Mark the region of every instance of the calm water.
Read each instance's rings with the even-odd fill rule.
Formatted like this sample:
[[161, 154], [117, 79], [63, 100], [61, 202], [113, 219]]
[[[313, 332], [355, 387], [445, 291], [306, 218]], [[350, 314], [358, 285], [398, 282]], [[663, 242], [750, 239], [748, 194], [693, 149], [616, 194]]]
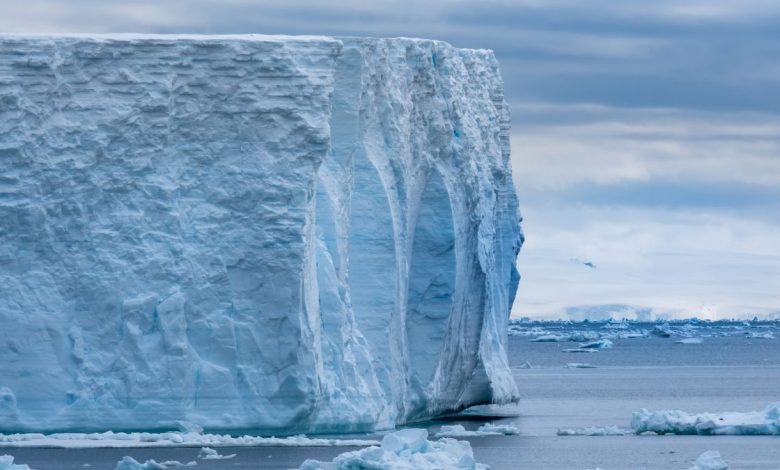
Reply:
[[[698, 455], [707, 450], [719, 450], [732, 469], [780, 469], [780, 437], [683, 436], [559, 437], [555, 432], [560, 428], [614, 425], [628, 427], [632, 412], [642, 407], [650, 409], [680, 409], [691, 412], [754, 411], [780, 399], [780, 328], [774, 323], [752, 331], [773, 331], [778, 339], [751, 339], [730, 324], [693, 330], [694, 335], [703, 337], [703, 344], [676, 344], [674, 338], [651, 337], [613, 340], [614, 348], [588, 354], [566, 353], [563, 349], [576, 347], [576, 343], [540, 343], [523, 336], [510, 337], [510, 359], [523, 399], [517, 409], [519, 416], [503, 420], [516, 424], [521, 431], [520, 436], [470, 438], [477, 461], [488, 464], [495, 469], [605, 469], [687, 469]], [[113, 469], [121, 456], [130, 455], [141, 461], [145, 459], [195, 461], [198, 448], [169, 448], [165, 449], [104, 449], [82, 450], [40, 449], [0, 449], [0, 453], [13, 454], [18, 463], [26, 463], [37, 470], [86, 468]], [[263, 448], [220, 448], [220, 454], [238, 454], [234, 459], [218, 461], [198, 461], [197, 469], [295, 468], [307, 458], [328, 460], [350, 448]], [[583, 329], [583, 325], [541, 324], [542, 329], [556, 334]], [[598, 367], [591, 369], [566, 369], [565, 365], [572, 362], [586, 362]], [[470, 429], [476, 429], [482, 422], [454, 420]], [[603, 332], [609, 331], [593, 323], [586, 329]], [[436, 432], [441, 423], [427, 423], [431, 433]], [[527, 361], [533, 368], [522, 368]], [[648, 331], [653, 325], [640, 326]]]

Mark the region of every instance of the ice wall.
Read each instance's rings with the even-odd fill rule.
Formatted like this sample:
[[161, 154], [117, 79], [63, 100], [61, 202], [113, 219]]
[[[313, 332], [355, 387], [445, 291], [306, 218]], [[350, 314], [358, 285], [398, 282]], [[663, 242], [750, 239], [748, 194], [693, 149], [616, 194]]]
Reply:
[[497, 62], [490, 51], [466, 50], [429, 40], [248, 36], [0, 36], [0, 431], [167, 430], [187, 420], [211, 430], [252, 430], [260, 434], [381, 429], [474, 404], [515, 400], [517, 393], [506, 359], [506, 325], [518, 278], [513, 262], [522, 241], [509, 165], [508, 117]]

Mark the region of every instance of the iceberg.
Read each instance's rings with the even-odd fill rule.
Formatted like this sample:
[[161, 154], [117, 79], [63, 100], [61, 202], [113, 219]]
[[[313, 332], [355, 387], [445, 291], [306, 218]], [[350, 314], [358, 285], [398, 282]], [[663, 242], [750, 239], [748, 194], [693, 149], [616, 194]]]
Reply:
[[780, 401], [767, 406], [763, 411], [743, 413], [736, 412], [692, 414], [677, 410], [650, 411], [643, 409], [634, 413], [631, 422], [632, 429], [638, 434], [648, 432], [659, 434], [704, 435], [780, 435]]
[[441, 469], [488, 470], [488, 466], [475, 462], [469, 442], [446, 438], [435, 441], [427, 440], [428, 434], [426, 430], [409, 428], [386, 435], [383, 439], [381, 446], [368, 448], [344, 453], [338, 456], [331, 462], [323, 462], [311, 459], [306, 461], [300, 466], [300, 470], [372, 469], [381, 470], [434, 470]]
[[4, 454], [6, 455], [0, 455], [0, 470], [33, 470], [28, 465], [24, 464], [14, 464], [14, 457], [10, 455]]
[[728, 470], [729, 466], [722, 458], [718, 451], [706, 451], [699, 456], [696, 460], [693, 467], [690, 467], [689, 470]]
[[440, 430], [434, 437], [471, 437], [509, 435], [519, 435], [519, 429], [513, 424], [500, 424], [486, 423], [474, 431], [466, 430], [464, 426], [459, 424], [453, 425], [445, 425], [441, 426]]
[[506, 358], [508, 317], [519, 279], [514, 262], [523, 240], [509, 162], [509, 115], [497, 62], [491, 51], [459, 49], [435, 40], [272, 36], [122, 35], [0, 36], [0, 317], [4, 334], [0, 341], [0, 432], [166, 432], [188, 422], [196, 429], [278, 435], [384, 429], [476, 405], [517, 401], [518, 392]]
[[148, 460], [143, 463], [138, 462], [133, 458], [129, 456], [124, 456], [117, 464], [114, 470], [165, 470], [171, 468], [192, 467], [197, 465], [197, 461], [192, 461], [187, 463], [183, 463], [178, 461], [167, 461], [159, 463], [152, 459]]

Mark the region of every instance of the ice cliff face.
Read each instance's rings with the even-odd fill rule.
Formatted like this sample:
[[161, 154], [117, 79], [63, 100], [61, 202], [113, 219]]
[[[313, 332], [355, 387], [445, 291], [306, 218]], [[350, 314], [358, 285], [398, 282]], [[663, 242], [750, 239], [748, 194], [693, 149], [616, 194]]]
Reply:
[[250, 429], [264, 434], [379, 429], [478, 403], [513, 401], [518, 394], [506, 360], [506, 325], [518, 278], [513, 264], [522, 240], [509, 165], [508, 118], [497, 62], [490, 51], [456, 49], [445, 43], [427, 40], [252, 36], [0, 36], [0, 431], [145, 430], [171, 428], [186, 420], [212, 430]]

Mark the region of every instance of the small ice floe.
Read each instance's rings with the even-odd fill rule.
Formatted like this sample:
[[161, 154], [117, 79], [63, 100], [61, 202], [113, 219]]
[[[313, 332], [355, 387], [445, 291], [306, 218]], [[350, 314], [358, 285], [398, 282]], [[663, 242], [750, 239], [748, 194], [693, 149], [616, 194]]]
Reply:
[[651, 334], [655, 336], [667, 338], [672, 336], [672, 331], [670, 325], [667, 323], [663, 323], [665, 324], [655, 325], [651, 333]]
[[475, 437], [486, 436], [509, 435], [515, 435], [519, 434], [519, 429], [513, 424], [498, 425], [490, 423], [486, 423], [475, 431], [466, 430], [464, 426], [456, 424], [457, 425], [448, 425], [442, 426], [440, 430], [434, 437]]
[[528, 340], [531, 342], [569, 342], [571, 338], [567, 335], [546, 334], [546, 335], [539, 336]]
[[752, 332], [745, 332], [745, 336], [750, 339], [775, 339], [775, 337], [774, 333], [770, 331], [760, 332], [756, 332], [750, 331]]
[[423, 429], [406, 429], [385, 435], [380, 446], [371, 447], [341, 454], [330, 462], [325, 462], [309, 459], [300, 466], [300, 470], [333, 470], [345, 468], [401, 469], [430, 470], [434, 469], [487, 470], [487, 466], [475, 462], [470, 444], [466, 441], [444, 438], [437, 441], [429, 441], [427, 431]]
[[592, 353], [597, 351], [597, 349], [593, 348], [566, 348], [561, 350], [562, 352], [571, 353]]
[[636, 434], [632, 429], [627, 429], [616, 426], [607, 426], [605, 427], [590, 427], [576, 428], [558, 429], [557, 434], [559, 436], [623, 436]]
[[197, 462], [193, 461], [185, 464], [178, 461], [167, 461], [159, 463], [152, 459], [148, 460], [143, 463], [138, 462], [133, 458], [129, 456], [124, 456], [117, 464], [115, 470], [164, 470], [172, 468], [189, 467], [197, 466]]
[[585, 369], [596, 368], [597, 366], [589, 364], [590, 363], [567, 363], [565, 367], [567, 368], [574, 369]]
[[661, 434], [704, 435], [780, 435], [780, 401], [766, 407], [763, 411], [742, 413], [738, 412], [711, 413], [691, 414], [677, 410], [650, 411], [643, 409], [634, 413], [631, 422], [631, 427], [638, 434], [648, 432]]
[[0, 470], [32, 470], [28, 465], [24, 464], [14, 464], [14, 457], [11, 455], [0, 455]]
[[685, 338], [675, 341], [676, 343], [681, 344], [701, 344], [703, 343], [703, 339], [698, 337], [688, 337], [690, 338]]
[[221, 455], [214, 449], [208, 447], [204, 447], [199, 450], [198, 459], [207, 460], [218, 460], [229, 459], [234, 458], [237, 454]]
[[578, 348], [587, 349], [608, 349], [613, 347], [613, 342], [608, 339], [603, 339], [599, 340], [580, 344]]
[[292, 436], [280, 438], [274, 437], [245, 436], [235, 437], [227, 435], [173, 432], [159, 433], [115, 433], [110, 431], [102, 433], [64, 433], [47, 435], [35, 433], [21, 434], [0, 434], [0, 447], [45, 447], [68, 448], [129, 448], [195, 446], [212, 447], [279, 446], [299, 447], [306, 446], [365, 446], [376, 445], [380, 442], [375, 440], [349, 439], [311, 438], [304, 435]]
[[517, 367], [520, 369], [529, 369], [533, 368], [533, 367], [529, 361], [525, 361], [524, 363]]
[[728, 470], [728, 465], [722, 458], [719, 452], [715, 451], [706, 451], [699, 456], [692, 467], [687, 470]]
[[515, 403], [501, 405], [497, 404], [475, 405], [459, 412], [451, 416], [461, 416], [471, 418], [493, 419], [508, 418], [520, 416], [521, 410], [519, 406]]

